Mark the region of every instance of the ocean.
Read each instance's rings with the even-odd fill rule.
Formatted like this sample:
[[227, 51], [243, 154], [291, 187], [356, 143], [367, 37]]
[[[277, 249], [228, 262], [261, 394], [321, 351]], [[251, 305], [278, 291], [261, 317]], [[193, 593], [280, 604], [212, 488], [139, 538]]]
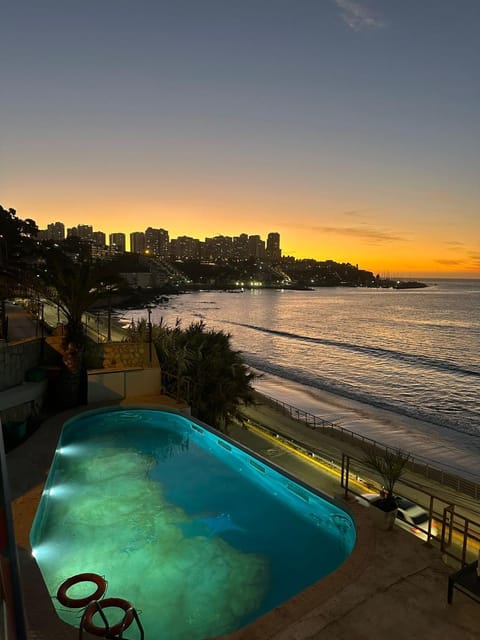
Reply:
[[[254, 385], [261, 392], [388, 445], [412, 451], [444, 467], [477, 480], [480, 476], [480, 280], [445, 280], [427, 280], [428, 288], [403, 290], [350, 288], [321, 288], [309, 291], [255, 289], [242, 292], [203, 291], [174, 296], [152, 309], [152, 323], [163, 321], [172, 326], [178, 318], [185, 327], [192, 321], [202, 320], [207, 326], [231, 334], [233, 348], [241, 351], [245, 361], [261, 375]], [[147, 317], [145, 308], [120, 312], [126, 321]]]

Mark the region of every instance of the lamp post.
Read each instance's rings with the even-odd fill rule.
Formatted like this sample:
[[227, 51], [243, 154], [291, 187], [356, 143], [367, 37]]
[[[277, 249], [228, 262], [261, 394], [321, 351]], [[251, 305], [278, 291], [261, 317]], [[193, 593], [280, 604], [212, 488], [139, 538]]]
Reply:
[[114, 284], [102, 284], [105, 290], [106, 290], [108, 295], [107, 298], [108, 303], [107, 308], [107, 341], [111, 343], [111, 328], [112, 306], [112, 292], [117, 291], [117, 286]]
[[36, 319], [35, 326], [35, 337], [37, 337], [38, 339], [41, 319], [41, 304], [39, 295], [37, 293], [36, 301], [35, 299], [34, 305], [35, 321]]
[[151, 364], [152, 360], [152, 333], [151, 312], [151, 308], [147, 306], [148, 318], [148, 332], [149, 352], [149, 361]]
[[111, 343], [111, 293], [112, 289], [110, 284], [107, 288], [108, 292], [108, 299], [107, 320], [107, 341]]
[[40, 317], [41, 329], [41, 359], [43, 363], [45, 345], [45, 325], [44, 320], [45, 322], [44, 309], [44, 304], [42, 301], [40, 304], [41, 313]]
[[6, 239], [4, 235], [0, 233], [0, 265], [4, 267], [7, 266], [8, 262], [8, 247]]

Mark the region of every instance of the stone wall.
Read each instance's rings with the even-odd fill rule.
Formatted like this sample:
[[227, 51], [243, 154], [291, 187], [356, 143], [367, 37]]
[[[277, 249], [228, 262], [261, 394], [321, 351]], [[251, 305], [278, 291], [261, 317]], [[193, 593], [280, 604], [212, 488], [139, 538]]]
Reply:
[[[146, 343], [111, 342], [112, 343], [99, 343], [93, 346], [97, 351], [95, 360], [101, 359], [101, 367], [88, 369], [88, 403], [116, 400], [130, 396], [160, 395], [162, 391], [161, 386], [161, 372], [155, 347]], [[151, 347], [151, 362], [150, 359], [150, 345]]]
[[158, 359], [154, 345], [151, 345], [152, 349], [152, 361], [150, 362], [149, 343], [131, 343], [121, 342], [119, 343], [103, 343], [101, 346], [103, 350], [103, 368], [108, 370], [117, 369], [122, 369], [159, 367]]
[[[118, 370], [138, 368], [153, 368], [160, 367], [156, 353], [155, 347], [152, 343], [152, 359], [150, 363], [149, 343], [106, 342], [98, 343], [91, 341], [87, 341], [85, 356], [86, 365], [88, 370], [95, 370], [99, 369], [112, 370]], [[62, 336], [51, 336], [46, 339], [49, 346], [61, 353], [62, 349]]]
[[35, 338], [13, 343], [4, 342], [0, 342], [0, 391], [2, 391], [23, 383], [25, 379], [26, 371], [38, 365], [40, 360], [41, 348], [41, 339]]

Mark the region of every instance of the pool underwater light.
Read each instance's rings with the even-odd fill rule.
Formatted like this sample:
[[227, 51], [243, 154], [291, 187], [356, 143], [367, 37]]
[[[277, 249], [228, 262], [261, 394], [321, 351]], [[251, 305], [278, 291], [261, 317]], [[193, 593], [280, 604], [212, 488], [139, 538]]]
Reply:
[[75, 492], [75, 486], [71, 483], [62, 483], [53, 486], [44, 490], [43, 493], [44, 496], [51, 497], [57, 499], [63, 499], [74, 496]]
[[59, 455], [72, 456], [78, 456], [85, 452], [85, 447], [78, 445], [73, 445], [72, 444], [68, 445], [59, 447], [56, 451]]

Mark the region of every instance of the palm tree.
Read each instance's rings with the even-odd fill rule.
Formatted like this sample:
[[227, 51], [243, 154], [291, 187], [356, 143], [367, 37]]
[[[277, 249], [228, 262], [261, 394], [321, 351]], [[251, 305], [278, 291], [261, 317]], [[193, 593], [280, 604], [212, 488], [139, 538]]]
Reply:
[[[153, 338], [161, 366], [164, 388], [178, 399], [181, 393], [185, 394], [184, 399], [190, 404], [192, 415], [218, 429], [225, 430], [232, 419], [241, 417], [239, 408], [241, 404], [251, 404], [253, 400], [253, 388], [251, 384], [255, 376], [243, 361], [240, 352], [233, 350], [230, 343], [230, 336], [221, 331], [207, 330], [203, 322], [192, 322], [186, 330], [181, 329], [181, 324], [178, 320], [173, 328], [165, 326], [162, 321], [159, 325], [154, 325], [152, 330]], [[145, 340], [148, 331], [144, 319], [128, 330], [128, 339], [134, 341]]]
[[386, 449], [379, 452], [375, 445], [367, 446], [364, 449], [365, 454], [364, 461], [370, 468], [377, 472], [382, 479], [384, 488], [385, 497], [382, 503], [376, 503], [384, 512], [397, 507], [394, 497], [394, 489], [396, 484], [403, 474], [406, 466], [410, 459], [410, 455], [399, 450]]
[[201, 420], [221, 430], [225, 430], [232, 419], [240, 418], [239, 404], [251, 404], [253, 400], [253, 388], [251, 384], [255, 377], [254, 373], [248, 369], [241, 356], [240, 352], [233, 350], [231, 346], [231, 336], [222, 331], [206, 330], [204, 322], [193, 322], [184, 333], [185, 343], [189, 345], [191, 359], [190, 376], [192, 387], [190, 399], [192, 413]]
[[34, 279], [36, 288], [42, 296], [56, 304], [63, 313], [67, 321], [62, 343], [62, 358], [64, 366], [64, 385], [63, 406], [73, 406], [87, 402], [87, 376], [84, 364], [84, 354], [86, 342], [86, 335], [82, 319], [85, 312], [97, 301], [105, 297], [113, 283], [113, 278], [106, 279], [104, 264], [100, 262], [84, 261], [77, 261], [57, 247], [50, 247], [44, 253], [44, 265]]

